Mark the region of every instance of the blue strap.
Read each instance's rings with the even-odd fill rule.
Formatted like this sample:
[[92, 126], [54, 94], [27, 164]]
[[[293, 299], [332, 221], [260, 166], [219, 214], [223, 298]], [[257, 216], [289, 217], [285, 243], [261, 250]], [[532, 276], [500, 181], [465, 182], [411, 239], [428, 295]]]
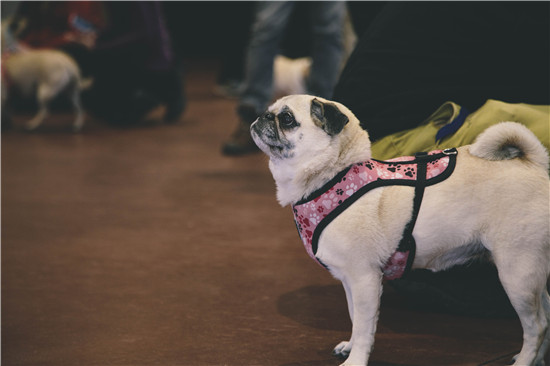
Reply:
[[438, 130], [435, 138], [436, 142], [437, 142], [455, 133], [462, 126], [465, 121], [466, 117], [469, 115], [469, 111], [462, 106], [458, 115], [455, 119]]

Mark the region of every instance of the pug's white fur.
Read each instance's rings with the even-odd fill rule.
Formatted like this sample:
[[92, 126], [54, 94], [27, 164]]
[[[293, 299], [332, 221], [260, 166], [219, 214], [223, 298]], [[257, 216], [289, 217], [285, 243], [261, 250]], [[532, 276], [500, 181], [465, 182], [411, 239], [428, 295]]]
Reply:
[[[550, 298], [546, 288], [550, 270], [550, 183], [548, 175], [548, 153], [533, 133], [520, 123], [504, 122], [486, 129], [472, 145], [459, 147], [454, 173], [443, 182], [426, 187], [418, 218], [413, 233], [417, 246], [413, 268], [426, 268], [436, 271], [467, 262], [474, 256], [488, 253], [498, 269], [500, 279], [521, 321], [524, 337], [523, 347], [515, 359], [515, 365], [544, 365], [544, 356], [550, 342]], [[353, 325], [351, 339], [336, 345], [334, 353], [348, 358], [342, 365], [366, 365], [373, 346], [382, 289], [382, 267], [397, 248], [405, 226], [411, 217], [414, 188], [403, 186], [389, 186], [375, 189], [363, 196], [327, 226], [320, 237], [317, 256], [343, 284]], [[270, 157], [269, 166], [276, 183], [278, 200], [283, 206], [295, 203], [321, 187], [338, 173], [351, 164], [371, 159], [369, 134], [361, 128], [357, 119], [349, 109], [338, 103], [306, 95], [293, 95], [277, 100], [251, 127], [251, 133], [258, 146]]]

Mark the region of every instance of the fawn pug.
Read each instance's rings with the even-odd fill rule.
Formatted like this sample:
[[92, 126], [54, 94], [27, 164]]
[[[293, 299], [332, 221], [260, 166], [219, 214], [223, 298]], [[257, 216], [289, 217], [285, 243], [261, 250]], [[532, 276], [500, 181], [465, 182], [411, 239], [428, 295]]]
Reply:
[[550, 298], [546, 288], [550, 270], [550, 182], [548, 174], [549, 154], [533, 133], [521, 124], [510, 122], [499, 123], [487, 129], [470, 145], [411, 158], [382, 162], [372, 159], [369, 136], [349, 109], [338, 103], [307, 95], [293, 95], [279, 99], [251, 125], [251, 134], [258, 147], [269, 156], [269, 166], [277, 186], [277, 197], [281, 205], [292, 205], [300, 236], [309, 254], [343, 283], [353, 326], [350, 340], [339, 343], [333, 353], [347, 358], [343, 365], [366, 365], [373, 345], [378, 316], [383, 277], [396, 278], [411, 268], [425, 268], [436, 271], [467, 262], [478, 255], [490, 258], [497, 267], [500, 280], [521, 321], [523, 329], [523, 347], [515, 359], [515, 365], [542, 365], [550, 339]]

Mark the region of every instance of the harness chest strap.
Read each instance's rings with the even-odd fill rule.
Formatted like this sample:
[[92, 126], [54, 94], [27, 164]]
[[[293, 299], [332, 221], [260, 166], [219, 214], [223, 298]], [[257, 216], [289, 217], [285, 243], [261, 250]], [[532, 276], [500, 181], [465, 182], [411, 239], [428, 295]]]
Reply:
[[403, 157], [385, 161], [372, 160], [362, 163], [354, 164], [336, 176], [324, 186], [309, 197], [293, 205], [293, 212], [298, 232], [309, 255], [322, 266], [327, 268], [316, 256], [319, 238], [323, 230], [340, 214], [370, 190], [379, 187], [393, 185], [411, 186], [415, 188], [415, 194], [413, 202], [413, 211], [410, 222], [405, 226], [402, 239], [397, 249], [382, 269], [386, 279], [396, 279], [402, 277], [411, 267], [414, 260], [416, 245], [412, 234], [422, 200], [425, 187], [442, 181], [452, 174], [456, 161], [457, 149], [452, 149], [434, 151], [429, 153], [419, 153], [412, 157]]
[[391, 280], [400, 278], [411, 269], [416, 252], [416, 243], [412, 234], [419, 212], [426, 185], [426, 178], [427, 164], [430, 159], [428, 153], [418, 153], [415, 155], [417, 163], [417, 176], [416, 181], [412, 215], [410, 220], [405, 227], [402, 238], [395, 253], [390, 257], [383, 270], [385, 278]]

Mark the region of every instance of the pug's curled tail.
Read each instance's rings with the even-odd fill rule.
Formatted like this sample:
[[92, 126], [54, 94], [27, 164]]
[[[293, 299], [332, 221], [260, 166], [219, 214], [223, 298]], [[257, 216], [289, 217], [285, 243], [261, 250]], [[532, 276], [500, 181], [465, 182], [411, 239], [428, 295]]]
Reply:
[[470, 147], [470, 153], [478, 157], [489, 160], [505, 160], [517, 158], [523, 159], [540, 166], [547, 170], [549, 169], [549, 157], [546, 149], [532, 131], [522, 124], [514, 122], [502, 122], [488, 128], [479, 135], [475, 141]]

